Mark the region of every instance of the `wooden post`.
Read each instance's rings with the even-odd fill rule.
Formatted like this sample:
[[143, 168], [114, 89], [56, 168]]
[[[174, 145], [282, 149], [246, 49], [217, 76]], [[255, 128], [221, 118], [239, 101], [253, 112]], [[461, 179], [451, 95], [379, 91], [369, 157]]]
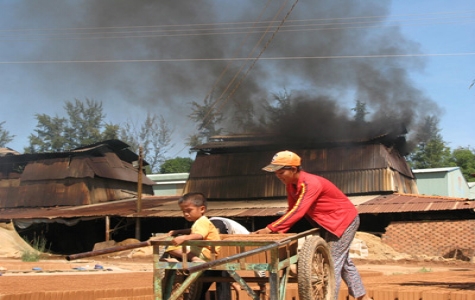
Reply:
[[[142, 148], [140, 145], [139, 150], [139, 154], [138, 161], [139, 159], [138, 176], [137, 197], [137, 212], [138, 214], [141, 212], [142, 202], [141, 204], [142, 196], [142, 181], [143, 161], [142, 152]], [[140, 240], [141, 226], [140, 221], [140, 217], [136, 217], [135, 239]]]
[[106, 216], [105, 221], [106, 232], [105, 237], [105, 241], [109, 241], [110, 239], [110, 217], [108, 216]]

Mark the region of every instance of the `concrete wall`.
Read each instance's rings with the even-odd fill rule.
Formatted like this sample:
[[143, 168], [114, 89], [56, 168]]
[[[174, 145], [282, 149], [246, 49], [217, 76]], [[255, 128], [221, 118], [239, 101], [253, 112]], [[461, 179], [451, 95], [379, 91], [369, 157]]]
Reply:
[[474, 256], [475, 244], [475, 220], [467, 220], [455, 221], [452, 220], [448, 221], [424, 221], [402, 222], [393, 222], [386, 228], [386, 232], [382, 237], [382, 241], [393, 248], [397, 251], [402, 253], [435, 256], [442, 256], [447, 258], [470, 259]]

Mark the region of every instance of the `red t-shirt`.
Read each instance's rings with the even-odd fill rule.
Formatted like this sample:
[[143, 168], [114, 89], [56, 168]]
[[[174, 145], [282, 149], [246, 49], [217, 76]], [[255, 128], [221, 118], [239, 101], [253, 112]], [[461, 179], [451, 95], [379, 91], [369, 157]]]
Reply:
[[267, 226], [272, 232], [287, 232], [297, 221], [306, 216], [317, 223], [325, 229], [335, 235], [340, 237], [358, 214], [357, 210], [345, 194], [330, 181], [322, 177], [308, 173], [301, 170], [297, 186], [289, 183], [286, 187], [287, 191], [288, 209], [284, 215], [274, 222]]

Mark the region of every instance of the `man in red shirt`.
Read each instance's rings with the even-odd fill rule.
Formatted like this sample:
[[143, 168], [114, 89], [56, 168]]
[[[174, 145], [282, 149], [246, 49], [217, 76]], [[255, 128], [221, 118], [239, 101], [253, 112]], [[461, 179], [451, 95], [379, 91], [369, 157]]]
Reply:
[[273, 173], [286, 185], [288, 205], [288, 211], [277, 220], [263, 228], [253, 233], [258, 234], [263, 234], [277, 232], [286, 232], [298, 221], [304, 217], [317, 227], [321, 227], [321, 235], [329, 245], [335, 268], [335, 278], [336, 282], [335, 299], [337, 298], [342, 278], [347, 285], [351, 296], [358, 300], [369, 300], [359, 274], [349, 255], [350, 246], [359, 225], [359, 216], [355, 207], [344, 193], [328, 180], [322, 177], [305, 172], [301, 168], [301, 158], [295, 153], [288, 151], [282, 151], [275, 154], [270, 164], [262, 169]]

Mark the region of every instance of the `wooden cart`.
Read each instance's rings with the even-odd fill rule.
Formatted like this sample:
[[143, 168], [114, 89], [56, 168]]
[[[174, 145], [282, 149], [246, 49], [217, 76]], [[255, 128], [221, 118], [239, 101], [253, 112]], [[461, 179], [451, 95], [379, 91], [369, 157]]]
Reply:
[[[181, 246], [209, 246], [214, 254], [211, 261], [203, 263], [197, 263], [187, 262], [185, 258], [177, 262], [167, 261], [165, 249], [171, 244], [171, 239], [151, 240], [154, 256], [154, 300], [160, 300], [199, 300], [203, 290], [203, 285], [210, 282], [222, 283], [237, 282], [241, 287], [253, 299], [286, 300], [287, 283], [298, 283], [299, 300], [333, 300], [335, 285], [333, 264], [328, 246], [324, 240], [317, 234], [319, 230], [313, 229], [297, 234], [233, 235], [221, 235], [222, 241], [187, 241]], [[297, 264], [298, 268], [297, 277], [290, 276], [291, 264]], [[260, 272], [264, 271], [265, 277], [253, 276], [249, 276], [249, 271]], [[298, 247], [298, 239], [304, 239], [303, 245], [299, 251]], [[256, 290], [250, 283], [258, 283], [261, 288]], [[218, 299], [231, 299], [227, 296], [218, 295]], [[219, 255], [213, 250], [220, 246]]]

